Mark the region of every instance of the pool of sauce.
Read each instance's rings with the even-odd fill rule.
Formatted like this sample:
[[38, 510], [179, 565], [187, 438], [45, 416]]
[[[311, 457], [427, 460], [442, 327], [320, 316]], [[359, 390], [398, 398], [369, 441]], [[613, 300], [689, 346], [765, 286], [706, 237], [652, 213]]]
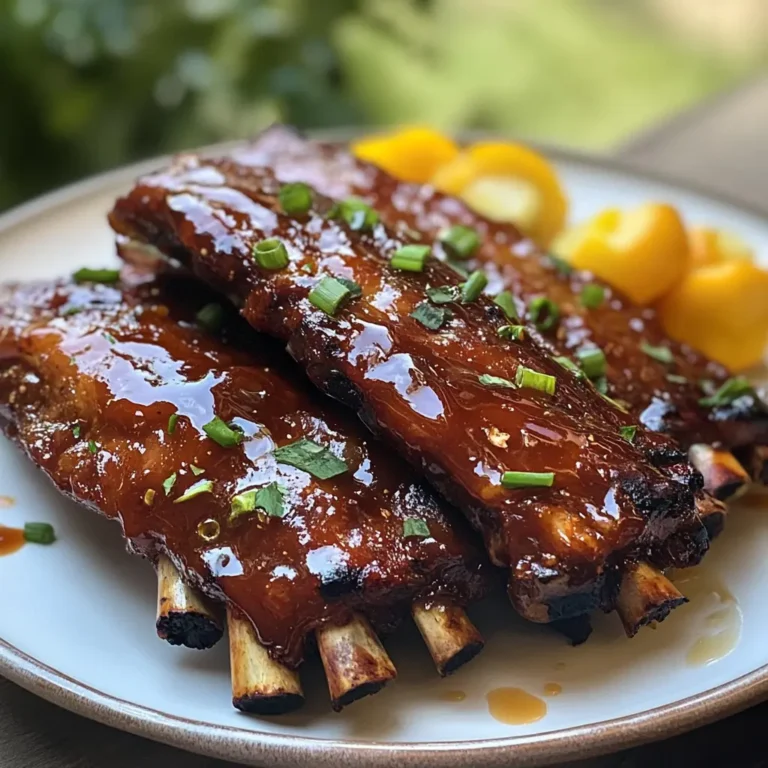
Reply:
[[545, 684], [543, 690], [545, 696], [551, 697], [555, 697], [560, 695], [563, 690], [561, 685], [557, 683], [551, 682]]
[[533, 695], [522, 689], [514, 687], [501, 687], [489, 691], [487, 695], [488, 709], [492, 717], [500, 722], [511, 725], [522, 725], [540, 721], [547, 713], [547, 703], [539, 697]]
[[461, 690], [448, 690], [440, 692], [439, 697], [440, 700], [446, 702], [459, 702], [463, 701], [467, 698], [467, 694]]
[[0, 525], [0, 556], [9, 555], [17, 551], [23, 547], [25, 543], [24, 533], [22, 529], [13, 528]]
[[693, 667], [707, 666], [729, 655], [738, 646], [742, 629], [742, 614], [737, 600], [720, 578], [712, 574], [694, 570], [689, 573], [682, 572], [674, 579], [675, 583], [694, 605], [706, 606], [706, 613], [697, 628], [696, 638], [687, 650], [686, 663]]

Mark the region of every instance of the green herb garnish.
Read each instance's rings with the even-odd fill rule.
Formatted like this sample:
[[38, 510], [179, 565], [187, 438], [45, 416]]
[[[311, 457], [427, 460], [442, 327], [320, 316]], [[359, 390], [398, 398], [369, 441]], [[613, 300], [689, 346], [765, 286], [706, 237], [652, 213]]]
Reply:
[[558, 322], [560, 315], [559, 307], [556, 303], [546, 297], [537, 297], [530, 302], [528, 309], [528, 314], [530, 319], [539, 331], [546, 331], [552, 329]]
[[452, 258], [460, 260], [466, 260], [472, 257], [478, 249], [481, 243], [480, 237], [477, 231], [470, 227], [461, 225], [455, 225], [440, 233], [439, 239]]
[[202, 328], [212, 333], [218, 332], [223, 324], [224, 314], [224, 309], [220, 304], [214, 303], [209, 303], [202, 307], [196, 314], [196, 322]]
[[501, 337], [517, 341], [522, 340], [525, 335], [525, 327], [521, 325], [503, 325], [497, 329], [497, 335]]
[[73, 436], [77, 439], [79, 439], [81, 435], [81, 426], [80, 424], [76, 424], [72, 429]]
[[606, 369], [606, 360], [604, 352], [599, 347], [591, 347], [578, 350], [576, 356], [580, 366], [586, 376], [590, 379], [595, 380], [605, 375]]
[[631, 443], [634, 441], [638, 427], [635, 425], [630, 426], [624, 426], [620, 428], [619, 432], [620, 436], [628, 442]]
[[684, 376], [676, 374], [666, 374], [666, 380], [670, 382], [683, 385], [688, 384], [688, 379]]
[[194, 476], [199, 476], [205, 473], [205, 470], [193, 464], [190, 464], [190, 468]]
[[605, 290], [603, 286], [595, 284], [588, 284], [583, 286], [580, 295], [580, 302], [585, 308], [592, 309], [598, 308], [603, 303], [605, 296]]
[[169, 418], [167, 426], [167, 434], [172, 435], [175, 431], [179, 417], [178, 413], [173, 413]]
[[95, 441], [91, 440], [88, 443], [88, 449], [91, 454], [95, 454], [98, 452], [99, 448], [98, 444]]
[[516, 304], [512, 293], [508, 291], [502, 291], [494, 298], [493, 302], [501, 309], [508, 320], [515, 320], [519, 319]]
[[152, 506], [156, 495], [156, 491], [150, 488], [146, 490], [143, 497], [143, 501], [146, 506]]
[[501, 482], [502, 486], [509, 489], [514, 489], [528, 487], [550, 487], [553, 485], [555, 476], [553, 472], [541, 472], [507, 471], [502, 474]]
[[177, 480], [177, 473], [175, 472], [168, 477], [163, 481], [162, 486], [167, 497], [170, 494]]
[[415, 272], [421, 272], [424, 268], [431, 251], [430, 247], [427, 245], [410, 244], [401, 247], [392, 255], [390, 263], [394, 269]]
[[313, 199], [311, 187], [301, 182], [283, 184], [280, 189], [279, 194], [279, 200], [282, 210], [288, 215], [303, 215], [309, 212], [312, 206]]
[[462, 299], [462, 303], [470, 303], [478, 299], [487, 285], [488, 279], [485, 273], [481, 270], [476, 270], [470, 274], [466, 282], [462, 284], [461, 289]]
[[34, 522], [24, 524], [23, 534], [26, 542], [45, 545], [50, 545], [56, 540], [54, 528], [51, 524], [47, 523]]
[[274, 450], [274, 457], [280, 463], [288, 464], [311, 474], [315, 477], [322, 480], [328, 479], [348, 471], [348, 465], [336, 456], [328, 449], [308, 439], [302, 439]]
[[336, 277], [335, 279], [349, 290], [350, 294], [350, 298], [359, 298], [362, 294], [362, 289], [360, 285], [353, 280], [341, 277]]
[[542, 373], [521, 365], [516, 369], [515, 383], [518, 387], [535, 389], [546, 393], [550, 395], [554, 395], [556, 387], [556, 379], [554, 376]]
[[583, 370], [573, 361], [569, 358], [564, 356], [557, 356], [552, 359], [568, 371], [569, 371], [575, 374], [579, 378], [584, 378], [585, 374]]
[[425, 301], [418, 304], [409, 315], [411, 317], [430, 330], [437, 330], [454, 315], [449, 309], [441, 307], [436, 307]]
[[249, 514], [257, 509], [261, 509], [269, 516], [280, 518], [284, 517], [285, 511], [283, 502], [284, 492], [277, 483], [273, 482], [264, 487], [243, 492], [232, 498], [230, 520], [234, 520], [243, 515]]
[[641, 350], [647, 355], [658, 362], [665, 364], [670, 364], [674, 362], [674, 358], [671, 350], [667, 347], [662, 345], [656, 346], [650, 344], [644, 341], [642, 341], [640, 345]]
[[566, 276], [573, 273], [573, 267], [564, 259], [552, 253], [547, 254], [547, 258], [551, 265], [560, 275]]
[[325, 276], [314, 286], [308, 295], [308, 300], [316, 307], [330, 316], [334, 316], [341, 306], [352, 297], [352, 292], [344, 283], [333, 277]]
[[234, 428], [218, 417], [214, 417], [211, 421], [203, 426], [203, 430], [205, 434], [221, 446], [227, 448], [234, 447], [240, 444], [244, 437], [242, 431]]
[[340, 218], [344, 220], [352, 230], [357, 231], [371, 230], [379, 221], [379, 217], [376, 211], [362, 200], [358, 198], [349, 198], [335, 204], [328, 213], [328, 218]]
[[700, 405], [707, 407], [718, 407], [728, 405], [732, 403], [739, 398], [753, 393], [753, 387], [749, 381], [743, 376], [731, 377], [726, 381], [712, 394], [699, 400]]
[[111, 284], [118, 282], [121, 272], [117, 269], [100, 269], [82, 268], [73, 273], [73, 280], [77, 283], [92, 282], [96, 283]]
[[181, 496], [174, 500], [174, 504], [185, 502], [203, 494], [212, 493], [213, 489], [213, 482], [210, 480], [201, 480], [189, 487]]
[[261, 241], [255, 244], [252, 251], [254, 257], [257, 262], [262, 268], [270, 270], [279, 270], [284, 268], [288, 265], [290, 261], [286, 247], [283, 242], [276, 238], [270, 238]]
[[478, 377], [479, 382], [484, 386], [514, 388], [517, 386], [512, 382], [504, 378], [494, 376], [492, 375], [484, 374]]
[[427, 287], [426, 293], [430, 301], [435, 304], [445, 304], [458, 301], [461, 295], [461, 289], [457, 286], [442, 286], [438, 287]]
[[417, 518], [406, 518], [403, 523], [403, 537], [418, 537], [423, 538], [430, 537], [431, 535], [428, 525], [423, 519]]

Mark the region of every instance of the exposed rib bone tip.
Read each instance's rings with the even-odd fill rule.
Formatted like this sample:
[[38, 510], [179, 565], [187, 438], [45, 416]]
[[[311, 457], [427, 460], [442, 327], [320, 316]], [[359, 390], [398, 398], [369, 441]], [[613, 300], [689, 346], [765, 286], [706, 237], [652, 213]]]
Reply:
[[234, 707], [244, 712], [263, 715], [274, 715], [287, 713], [300, 707], [305, 702], [298, 672], [286, 667], [273, 659], [259, 641], [252, 625], [248, 619], [236, 615], [232, 609], [227, 609], [233, 702]]
[[687, 601], [671, 581], [660, 571], [649, 564], [644, 562], [628, 564], [623, 574], [616, 608], [628, 637], [633, 637], [642, 626], [664, 620], [672, 610]]
[[412, 616], [425, 642], [440, 675], [447, 676], [472, 659], [483, 649], [484, 640], [463, 609], [446, 603], [426, 604], [418, 602], [412, 605]]
[[173, 645], [181, 645], [196, 649], [207, 649], [216, 644], [223, 634], [223, 628], [213, 608], [205, 598], [192, 588], [186, 585], [174, 564], [166, 555], [161, 555], [156, 562], [158, 590], [156, 629], [158, 636]]
[[327, 624], [316, 631], [317, 643], [327, 680], [333, 709], [337, 711], [359, 699], [379, 691], [388, 682], [396, 677], [396, 669], [367, 620], [359, 614], [355, 614], [350, 622], [343, 626]]
[[706, 444], [693, 444], [689, 450], [690, 461], [703, 476], [705, 489], [720, 500], [727, 500], [736, 498], [745, 492], [750, 482], [750, 476], [743, 466], [730, 451], [715, 448]]

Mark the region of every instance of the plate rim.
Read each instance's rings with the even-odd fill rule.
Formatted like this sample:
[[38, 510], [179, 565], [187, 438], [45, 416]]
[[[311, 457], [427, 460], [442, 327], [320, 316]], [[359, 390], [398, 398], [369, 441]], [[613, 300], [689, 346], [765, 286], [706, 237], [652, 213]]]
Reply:
[[[411, 743], [330, 739], [273, 733], [200, 721], [166, 713], [113, 696], [75, 679], [30, 656], [0, 637], [0, 674], [39, 697], [89, 719], [142, 737], [207, 756], [249, 764], [285, 768], [307, 765], [372, 768], [398, 768], [404, 759], [412, 766], [460, 768], [471, 754], [473, 766], [492, 768], [507, 766], [536, 766], [556, 760], [582, 759], [672, 736], [734, 714], [768, 697], [768, 664], [721, 685], [680, 700], [620, 718], [536, 734], [466, 741]], [[631, 161], [525, 141], [556, 161], [616, 172], [696, 195], [754, 216], [768, 226], [768, 213], [760, 207], [697, 184], [682, 182], [665, 174], [645, 169]], [[92, 176], [48, 193], [0, 214], [0, 234], [50, 210], [74, 202], [145, 173], [167, 161], [171, 155], [163, 155]], [[313, 133], [324, 140], [347, 141], [360, 132], [354, 128]], [[238, 144], [243, 140], [215, 144], [196, 151], [217, 152]], [[490, 133], [464, 134], [465, 138], [489, 137]]]

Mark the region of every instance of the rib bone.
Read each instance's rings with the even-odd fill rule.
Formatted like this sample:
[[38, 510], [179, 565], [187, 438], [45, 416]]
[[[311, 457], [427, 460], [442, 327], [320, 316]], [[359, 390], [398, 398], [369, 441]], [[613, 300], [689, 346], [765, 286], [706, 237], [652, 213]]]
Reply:
[[700, 443], [692, 445], [689, 451], [689, 456], [692, 463], [703, 476], [705, 489], [718, 499], [723, 501], [736, 498], [745, 492], [750, 482], [750, 476], [744, 468], [730, 451], [715, 448], [710, 445]]
[[687, 601], [667, 577], [657, 569], [644, 561], [628, 565], [623, 575], [616, 607], [628, 637], [633, 637], [642, 626], [665, 619], [672, 610]]

